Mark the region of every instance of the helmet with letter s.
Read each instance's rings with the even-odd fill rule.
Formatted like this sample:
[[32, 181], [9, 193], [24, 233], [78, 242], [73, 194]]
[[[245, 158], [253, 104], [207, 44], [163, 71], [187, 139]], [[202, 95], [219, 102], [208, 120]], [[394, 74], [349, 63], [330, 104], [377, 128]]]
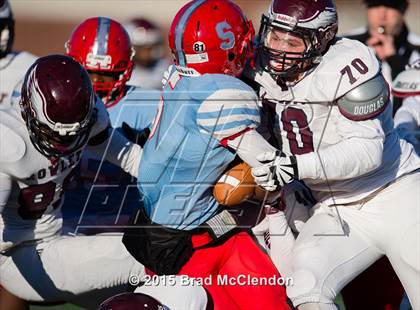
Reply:
[[87, 143], [91, 129], [96, 120], [95, 96], [89, 76], [85, 69], [77, 62], [71, 58], [63, 55], [49, 55], [38, 59], [28, 70], [23, 81], [20, 103], [22, 117], [27, 127], [32, 144], [42, 154], [47, 157], [59, 157], [69, 155], [83, 148]]
[[254, 29], [251, 22], [246, 17], [239, 6], [228, 0], [196, 0], [188, 3], [178, 12], [173, 21], [170, 29], [169, 38], [169, 45], [175, 58], [175, 63], [181, 67], [185, 67], [192, 69], [201, 74], [210, 73], [218, 73], [239, 76], [244, 68], [246, 61], [252, 57], [253, 49], [253, 45]]
[[74, 29], [69, 39], [65, 45], [67, 55], [72, 57], [77, 61], [84, 66], [91, 76], [94, 90], [102, 100], [107, 108], [114, 105], [124, 96], [124, 89], [127, 81], [130, 79], [134, 64], [133, 58], [135, 53], [128, 34], [122, 25], [116, 21], [106, 17], [94, 17], [85, 20]]
[[262, 15], [261, 25], [258, 37], [257, 48], [257, 69], [266, 71], [274, 76], [283, 77], [291, 77], [296, 76], [308, 70], [320, 62], [324, 53], [326, 52], [336, 36], [338, 25], [337, 11], [333, 0], [273, 0], [267, 13]]

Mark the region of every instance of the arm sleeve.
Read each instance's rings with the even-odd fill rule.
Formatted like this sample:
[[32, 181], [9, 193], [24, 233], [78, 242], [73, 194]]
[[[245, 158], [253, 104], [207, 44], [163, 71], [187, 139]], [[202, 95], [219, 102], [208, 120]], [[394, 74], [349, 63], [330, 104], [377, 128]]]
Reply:
[[361, 121], [352, 121], [342, 116], [337, 120], [339, 124], [336, 129], [341, 138], [340, 142], [314, 152], [296, 156], [299, 174], [299, 179], [336, 180], [343, 180], [352, 178], [363, 175], [372, 171], [381, 165], [382, 161], [385, 136], [382, 126], [386, 113], [382, 112], [380, 117], [371, 120]]
[[418, 96], [416, 97], [409, 97], [405, 99], [401, 108], [397, 110], [394, 119], [394, 126], [398, 133], [400, 137], [414, 145], [418, 145], [419, 142], [416, 137], [417, 136], [420, 124], [420, 97]]
[[11, 178], [7, 175], [3, 173], [0, 173], [0, 212], [1, 214], [3, 210], [7, 203], [11, 192], [12, 186], [12, 182]]
[[261, 163], [256, 159], [257, 155], [264, 152], [275, 151], [276, 149], [271, 145], [255, 130], [249, 130], [244, 132], [240, 135], [235, 137], [236, 138], [226, 140], [227, 142], [227, 146], [236, 151], [238, 156], [251, 167], [256, 167], [261, 166]]
[[111, 128], [108, 114], [105, 107], [101, 101], [98, 98], [96, 103], [97, 115], [97, 120], [92, 130], [91, 137], [88, 143], [88, 146], [91, 151], [97, 154], [102, 160], [106, 160], [117, 166], [121, 167], [124, 171], [137, 178], [138, 171], [138, 167], [142, 153], [142, 148], [138, 145], [131, 142], [116, 130]]
[[220, 141], [233, 136], [249, 128], [252, 129], [257, 127], [260, 123], [260, 115], [259, 108], [257, 104], [257, 97], [255, 93], [251, 91], [238, 89], [222, 89], [213, 93], [203, 101], [198, 110], [196, 119], [198, 127], [201, 133], [211, 136]]
[[407, 124], [409, 123], [413, 130], [420, 126], [420, 96], [413, 97], [409, 97], [404, 100], [402, 105], [400, 109], [398, 109], [394, 118], [394, 126], [395, 128], [402, 124]]
[[89, 149], [96, 153], [99, 156], [117, 166], [121, 167], [124, 171], [137, 178], [138, 174], [138, 168], [142, 154], [143, 150], [140, 146], [131, 142], [120, 133], [117, 130], [113, 129], [108, 139], [102, 143], [94, 146], [90, 146]]

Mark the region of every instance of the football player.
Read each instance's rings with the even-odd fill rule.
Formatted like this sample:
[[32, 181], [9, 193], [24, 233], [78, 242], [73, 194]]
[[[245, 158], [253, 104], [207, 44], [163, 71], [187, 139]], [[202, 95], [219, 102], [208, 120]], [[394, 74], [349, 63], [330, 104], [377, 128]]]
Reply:
[[12, 47], [14, 38], [14, 21], [12, 11], [8, 0], [0, 0], [0, 109], [8, 108], [10, 105], [14, 87], [22, 80], [27, 70], [37, 58], [35, 56], [27, 52], [18, 52], [12, 51]]
[[392, 110], [389, 99], [389, 89], [380, 72], [380, 65], [371, 50], [359, 42], [336, 37], [337, 25], [337, 12], [332, 0], [302, 1], [273, 0], [267, 14], [263, 15], [258, 46], [257, 70], [248, 75], [259, 85], [259, 93], [266, 107], [275, 109], [273, 132], [279, 143], [280, 152], [264, 152], [257, 158], [265, 165], [252, 169], [257, 184], [272, 191], [282, 187], [294, 180], [303, 180], [311, 190], [318, 202], [314, 207], [314, 214], [302, 228], [293, 248], [291, 269], [294, 285], [287, 288], [288, 296], [299, 309], [335, 309], [334, 298], [346, 284], [383, 255], [387, 256], [406, 290], [414, 308], [420, 308], [419, 261], [418, 237], [420, 232], [419, 217], [419, 170], [420, 162], [411, 145], [400, 139], [393, 129]]
[[[88, 75], [84, 68], [70, 57], [59, 55], [51, 55], [38, 59], [30, 68], [25, 76], [18, 104], [0, 112], [0, 214], [0, 284], [9, 292], [24, 300], [41, 302], [72, 301], [80, 294], [84, 294], [84, 306], [94, 307], [105, 297], [124, 290], [131, 274], [143, 275], [144, 267], [132, 258], [121, 243], [121, 235], [95, 236], [65, 236], [61, 234], [62, 223], [61, 206], [65, 189], [71, 178], [72, 171], [79, 161], [83, 150], [86, 146], [100, 153], [107, 147], [105, 158], [135, 176], [142, 149], [115, 132], [110, 143], [108, 143], [110, 133], [108, 116], [103, 105], [95, 95]], [[101, 297], [89, 296], [90, 293], [97, 293]]]
[[144, 128], [149, 127], [156, 112], [156, 107], [160, 92], [126, 85], [132, 74], [135, 52], [127, 32], [119, 22], [106, 17], [94, 17], [85, 20], [75, 28], [65, 46], [67, 55], [72, 57], [82, 65], [88, 72], [91, 78], [94, 90], [104, 103], [108, 110], [113, 127], [121, 127], [124, 122], [136, 128]]
[[[145, 90], [138, 87], [125, 85], [132, 75], [134, 51], [128, 35], [123, 26], [116, 21], [106, 17], [94, 17], [85, 20], [76, 26], [65, 45], [67, 54], [77, 61], [88, 71], [95, 91], [105, 104], [110, 117], [111, 126], [115, 128], [132, 141], [144, 144], [160, 98], [160, 92], [153, 90]], [[121, 170], [108, 163], [103, 162], [103, 158], [87, 150], [83, 155], [81, 162], [77, 186], [67, 193], [63, 210], [66, 222], [66, 228], [73, 230], [77, 227], [78, 231], [83, 226], [101, 226], [102, 231], [105, 225], [117, 224], [121, 226], [128, 219], [127, 215], [132, 207], [138, 205], [138, 192], [135, 185], [129, 186], [132, 182], [130, 176], [123, 174]], [[124, 211], [121, 215], [120, 208]]]
[[161, 80], [164, 72], [170, 64], [165, 54], [164, 44], [162, 32], [153, 22], [145, 18], [135, 18], [124, 24], [124, 26], [130, 37], [135, 50], [135, 54], [134, 58], [135, 64], [133, 72], [128, 84], [148, 89], [157, 89], [161, 90], [162, 86]]
[[[105, 17], [94, 17], [84, 21], [75, 28], [66, 44], [66, 53], [81, 64], [89, 73], [95, 92], [104, 102], [110, 117], [111, 125], [131, 140], [143, 145], [147, 136], [149, 127], [156, 112], [157, 103], [160, 98], [160, 92], [126, 85], [127, 81], [130, 77], [133, 66], [133, 49], [129, 38], [125, 30], [120, 23]], [[85, 150], [81, 160], [81, 169], [79, 179], [88, 190], [77, 188], [67, 191], [63, 207], [66, 230], [72, 223], [68, 217], [75, 214], [77, 232], [97, 232], [117, 226], [128, 223], [127, 216], [133, 208], [139, 208], [139, 199], [136, 186], [111, 165], [107, 165], [96, 153]], [[172, 283], [170, 278], [166, 284], [150, 281], [136, 290], [150, 295], [160, 300], [174, 309], [204, 309], [207, 298], [203, 288], [186, 284]], [[112, 305], [121, 303], [121, 298], [113, 299]], [[130, 304], [137, 309], [140, 305], [134, 306], [140, 301], [136, 300]], [[114, 223], [117, 217], [119, 223]], [[124, 296], [138, 296], [133, 294]], [[98, 45], [105, 48], [96, 48]], [[181, 300], [180, 295], [184, 296]]]
[[[144, 208], [140, 209], [133, 223], [138, 226], [126, 232], [123, 241], [130, 253], [155, 274], [179, 274], [201, 279], [204, 286], [212, 296], [216, 309], [289, 309], [279, 274], [269, 257], [257, 244], [250, 230], [238, 226], [231, 213], [222, 210], [212, 194], [212, 187], [221, 176], [237, 154], [251, 166], [261, 165], [255, 157], [261, 150], [275, 150], [255, 129], [259, 125], [260, 115], [255, 92], [236, 77], [240, 75], [247, 61], [252, 54], [253, 27], [237, 5], [227, 0], [197, 0], [187, 3], [175, 16], [170, 31], [169, 42], [176, 64], [170, 72], [148, 140], [145, 145], [143, 158], [139, 167], [139, 190], [144, 196]], [[271, 285], [267, 282], [270, 277], [274, 281]]]

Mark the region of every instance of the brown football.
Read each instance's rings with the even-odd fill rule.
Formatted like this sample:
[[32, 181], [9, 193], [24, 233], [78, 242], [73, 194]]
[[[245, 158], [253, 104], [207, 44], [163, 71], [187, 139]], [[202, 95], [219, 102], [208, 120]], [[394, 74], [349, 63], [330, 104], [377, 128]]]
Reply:
[[232, 206], [237, 205], [249, 198], [254, 194], [254, 190], [256, 185], [252, 176], [251, 171], [251, 167], [245, 163], [240, 163], [229, 170], [225, 172], [215, 185], [213, 190], [213, 194], [217, 201], [221, 204], [227, 206]]

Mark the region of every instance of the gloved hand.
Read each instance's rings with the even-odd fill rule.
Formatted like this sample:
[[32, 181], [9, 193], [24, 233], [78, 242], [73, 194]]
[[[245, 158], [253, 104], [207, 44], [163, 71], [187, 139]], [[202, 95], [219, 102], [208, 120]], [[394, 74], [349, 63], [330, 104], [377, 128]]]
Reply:
[[296, 157], [292, 156], [286, 156], [278, 151], [274, 152], [266, 152], [258, 155], [257, 160], [262, 163], [262, 166], [258, 167], [252, 169], [252, 174], [257, 184], [262, 187], [268, 191], [273, 191], [280, 188], [298, 178], [298, 169], [296, 159]]

